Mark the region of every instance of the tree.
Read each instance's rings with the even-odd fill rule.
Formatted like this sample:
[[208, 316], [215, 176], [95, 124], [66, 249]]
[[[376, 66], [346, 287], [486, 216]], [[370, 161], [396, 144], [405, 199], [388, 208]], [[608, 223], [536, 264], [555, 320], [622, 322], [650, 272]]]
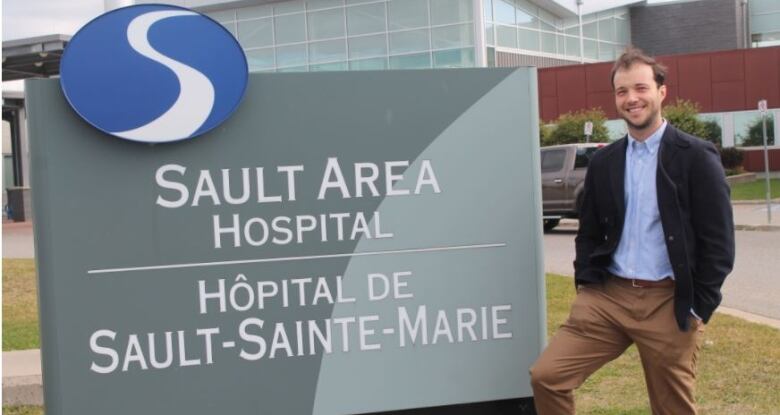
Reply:
[[605, 124], [606, 118], [606, 114], [599, 108], [581, 111], [563, 114], [554, 122], [554, 126], [547, 126], [543, 127], [552, 129], [541, 135], [541, 142], [542, 146], [556, 145], [561, 144], [583, 143], [587, 140], [584, 134], [584, 126], [587, 121], [593, 122], [593, 133], [590, 138], [590, 142], [608, 142], [609, 138], [608, 130]]
[[[742, 146], [763, 146], [763, 126], [762, 117], [758, 116], [748, 127], [748, 132], [746, 137], [740, 134], [737, 138], [737, 142]], [[767, 145], [774, 145], [774, 121], [771, 116], [767, 118], [766, 126], [767, 132]]]
[[701, 138], [711, 142], [717, 146], [718, 148], [722, 147], [722, 129], [716, 121], [712, 120], [705, 120], [704, 123], [706, 133]]
[[663, 112], [663, 116], [670, 124], [683, 131], [698, 137], [708, 139], [712, 132], [705, 121], [702, 121], [698, 116], [699, 112], [699, 108], [698, 104], [687, 100], [677, 99], [674, 104], [664, 107]]

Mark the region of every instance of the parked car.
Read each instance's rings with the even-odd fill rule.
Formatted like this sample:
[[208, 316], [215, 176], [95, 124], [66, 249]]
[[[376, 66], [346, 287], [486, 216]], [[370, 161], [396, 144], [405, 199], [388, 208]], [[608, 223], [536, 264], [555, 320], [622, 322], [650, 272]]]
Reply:
[[577, 218], [582, 200], [585, 175], [591, 156], [600, 148], [605, 146], [601, 143], [594, 143], [586, 144], [570, 144], [545, 147], [541, 148], [541, 155], [542, 185], [544, 230], [549, 231], [556, 227], [562, 218]]

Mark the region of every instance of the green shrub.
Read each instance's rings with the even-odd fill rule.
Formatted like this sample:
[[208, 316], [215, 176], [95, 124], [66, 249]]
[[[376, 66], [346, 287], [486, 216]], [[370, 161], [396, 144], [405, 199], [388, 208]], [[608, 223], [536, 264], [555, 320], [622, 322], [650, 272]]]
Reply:
[[664, 107], [663, 111], [663, 115], [666, 120], [677, 128], [685, 132], [701, 138], [709, 138], [711, 132], [705, 121], [698, 118], [699, 108], [698, 104], [687, 100], [678, 99], [674, 104]]
[[720, 151], [721, 161], [724, 169], [729, 170], [738, 170], [742, 166], [743, 158], [743, 154], [739, 149], [732, 147], [727, 148], [721, 148]]
[[585, 123], [590, 120], [593, 124], [593, 133], [590, 138], [590, 142], [609, 142], [609, 137], [608, 130], [605, 124], [607, 119], [605, 113], [600, 109], [581, 110], [576, 112], [563, 114], [554, 122], [554, 126], [544, 126], [550, 130], [544, 133], [540, 133], [542, 146], [563, 144], [582, 143], [586, 142], [586, 138], [583, 132]]

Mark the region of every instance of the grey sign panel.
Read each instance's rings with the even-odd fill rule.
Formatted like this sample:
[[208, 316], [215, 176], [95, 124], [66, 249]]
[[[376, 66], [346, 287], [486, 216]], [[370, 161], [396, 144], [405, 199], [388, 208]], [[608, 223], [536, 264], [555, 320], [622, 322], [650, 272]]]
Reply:
[[56, 80], [36, 80], [27, 83], [33, 170], [33, 201], [39, 277], [45, 398], [48, 414], [228, 413], [235, 414], [350, 414], [479, 402], [531, 396], [528, 369], [544, 345], [544, 297], [535, 69], [366, 72], [305, 74], [252, 74], [242, 106], [229, 121], [199, 139], [157, 146], [114, 139], [85, 124], [65, 103]]

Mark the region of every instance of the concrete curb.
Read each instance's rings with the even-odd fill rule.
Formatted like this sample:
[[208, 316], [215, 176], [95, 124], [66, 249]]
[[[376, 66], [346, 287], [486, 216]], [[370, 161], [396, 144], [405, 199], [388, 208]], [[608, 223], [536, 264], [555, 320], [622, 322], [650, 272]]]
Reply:
[[[753, 200], [732, 200], [732, 205], [765, 205], [767, 200], [763, 199], [755, 199]], [[770, 199], [770, 204], [780, 204], [780, 198]]]
[[39, 374], [38, 376], [29, 376], [3, 377], [2, 397], [2, 405], [43, 405], [43, 395], [42, 378]]
[[776, 232], [780, 231], [780, 225], [744, 225], [737, 224], [734, 229], [741, 231], [759, 231], [772, 232]]

